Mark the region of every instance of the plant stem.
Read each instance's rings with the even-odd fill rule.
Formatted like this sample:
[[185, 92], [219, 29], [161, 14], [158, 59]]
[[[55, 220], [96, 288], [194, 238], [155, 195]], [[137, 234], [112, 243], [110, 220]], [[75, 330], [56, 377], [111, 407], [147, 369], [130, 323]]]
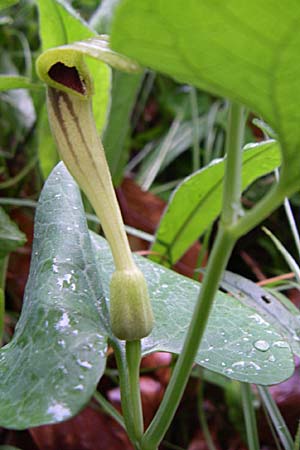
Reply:
[[122, 416], [121, 415], [114, 407], [100, 392], [96, 391], [95, 391], [93, 396], [97, 401], [105, 412], [109, 415], [124, 428], [125, 428], [125, 424]]
[[126, 428], [127, 433], [129, 438], [135, 447], [139, 449], [137, 440], [135, 434], [135, 430], [132, 412], [131, 407], [131, 400], [130, 385], [128, 375], [127, 366], [125, 358], [125, 354], [122, 349], [118, 341], [114, 340], [111, 340], [111, 344], [114, 350], [116, 361], [120, 379], [120, 387], [121, 397], [122, 411]]
[[293, 446], [293, 450], [299, 450], [300, 448], [300, 422], [298, 422], [297, 432], [296, 433], [294, 442]]
[[200, 387], [198, 393], [197, 405], [199, 421], [203, 432], [208, 449], [209, 450], [216, 450], [209, 428], [206, 418], [206, 417], [203, 405], [204, 396], [203, 393], [204, 389], [203, 385], [204, 383], [203, 376], [200, 381]]
[[0, 345], [2, 344], [3, 332], [4, 332], [5, 324], [5, 287], [6, 275], [8, 263], [9, 256], [7, 255], [2, 258], [0, 258]]
[[199, 142], [200, 136], [198, 122], [198, 116], [199, 116], [197, 100], [197, 92], [195, 87], [191, 86], [189, 94], [190, 94], [190, 101], [192, 117], [192, 122], [193, 126], [192, 130], [193, 142], [192, 150], [193, 164], [193, 172], [197, 171], [200, 167], [200, 155]]
[[207, 271], [193, 315], [188, 331], [182, 351], [175, 366], [171, 379], [161, 404], [152, 422], [146, 432], [142, 441], [142, 446], [143, 450], [148, 450], [156, 448], [166, 432], [175, 413], [183, 393], [202, 337], [204, 332], [215, 294], [217, 290], [219, 281], [225, 267], [233, 246], [233, 241], [224, 230], [220, 229], [209, 260]]
[[291, 207], [290, 203], [287, 197], [284, 201], [284, 206], [286, 214], [290, 227], [294, 240], [297, 251], [298, 257], [298, 261], [300, 261], [300, 239], [299, 234], [294, 216]]
[[26, 176], [27, 176], [37, 163], [38, 159], [38, 157], [34, 156], [28, 163], [16, 176], [12, 177], [7, 180], [0, 183], [0, 189], [6, 189], [13, 186], [18, 183]]
[[233, 103], [229, 109], [228, 122], [228, 130], [226, 142], [226, 161], [223, 194], [223, 201], [221, 217], [221, 223], [226, 227], [233, 226], [238, 220], [241, 213], [241, 205], [240, 201], [241, 191], [241, 178], [242, 156], [241, 146], [242, 146], [244, 134], [244, 109]]
[[255, 207], [248, 211], [243, 215], [238, 222], [231, 227], [231, 232], [237, 239], [246, 234], [258, 224], [271, 214], [275, 209], [281, 205], [285, 198], [286, 194], [280, 183], [274, 185], [268, 193]]
[[242, 404], [243, 408], [247, 437], [247, 441], [249, 450], [258, 450], [260, 449], [256, 422], [256, 418], [252, 398], [252, 393], [250, 384], [245, 383], [241, 383]]
[[[226, 145], [227, 157], [224, 185], [223, 208], [222, 218], [216, 240], [209, 259], [206, 273], [185, 340], [183, 348], [175, 367], [169, 384], [161, 404], [153, 420], [142, 439], [142, 450], [154, 450], [161, 441], [169, 426], [178, 406], [188, 380], [189, 375], [205, 329], [219, 283], [235, 242], [235, 238], [227, 229], [235, 222], [237, 215], [236, 213], [240, 192], [241, 156], [243, 122], [242, 117], [242, 108], [233, 103], [230, 108], [228, 124], [228, 129]], [[230, 208], [230, 213], [224, 212], [226, 208]]]
[[201, 245], [201, 247], [198, 255], [193, 277], [194, 279], [199, 281], [199, 272], [201, 272], [201, 268], [205, 257], [208, 250], [209, 241], [211, 236], [212, 230], [212, 224], [205, 232]]
[[262, 227], [262, 229], [265, 233], [272, 241], [277, 249], [281, 254], [285, 260], [289, 267], [292, 272], [293, 272], [298, 283], [300, 283], [300, 267], [290, 253], [289, 253], [281, 242], [271, 231], [264, 227]]
[[[284, 200], [284, 207], [288, 222], [292, 233], [297, 251], [298, 257], [299, 262], [300, 260], [300, 238], [296, 223], [290, 203], [288, 198], [286, 197]], [[275, 168], [275, 176], [278, 183], [280, 178], [279, 170]]]
[[278, 408], [267, 387], [263, 386], [257, 386], [258, 391], [261, 398], [269, 414], [274, 425], [278, 435], [285, 450], [293, 450], [294, 446], [292, 438], [285, 422]]
[[133, 420], [133, 423], [137, 440], [140, 440], [143, 434], [144, 430], [142, 408], [140, 391], [139, 376], [139, 372], [141, 357], [141, 343], [140, 339], [135, 341], [126, 341], [126, 358], [128, 371], [130, 390], [130, 397]]

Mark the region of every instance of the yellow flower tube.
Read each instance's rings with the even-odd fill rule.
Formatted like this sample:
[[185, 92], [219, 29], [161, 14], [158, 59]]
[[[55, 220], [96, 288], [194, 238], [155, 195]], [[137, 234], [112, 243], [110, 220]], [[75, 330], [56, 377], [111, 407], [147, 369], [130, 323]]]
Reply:
[[37, 61], [37, 70], [41, 79], [47, 83], [47, 103], [50, 126], [57, 144], [60, 155], [66, 166], [88, 198], [100, 220], [105, 235], [111, 247], [116, 269], [112, 277], [110, 287], [110, 315], [112, 331], [118, 338], [130, 341], [137, 340], [146, 336], [151, 332], [153, 325], [153, 315], [146, 282], [142, 273], [133, 260], [112, 182], [103, 147], [96, 128], [92, 110], [91, 100], [93, 92], [93, 83], [82, 55], [76, 50], [66, 46], [55, 49], [51, 49], [42, 54]]

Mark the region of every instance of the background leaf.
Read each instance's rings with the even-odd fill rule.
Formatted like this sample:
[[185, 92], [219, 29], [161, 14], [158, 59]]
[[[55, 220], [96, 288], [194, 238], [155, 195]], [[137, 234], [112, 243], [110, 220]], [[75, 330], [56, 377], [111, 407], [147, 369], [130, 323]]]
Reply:
[[[231, 296], [218, 292], [208, 323], [202, 343], [196, 358], [196, 362], [204, 367], [233, 379], [245, 382], [260, 384], [275, 384], [289, 377], [294, 370], [293, 357], [289, 345], [282, 337], [275, 327], [262, 318], [256, 311], [244, 305]], [[151, 334], [142, 341], [143, 355], [158, 351], [180, 353], [198, 294], [200, 284], [143, 258], [137, 256], [136, 261], [147, 279], [155, 320], [155, 325]], [[114, 269], [111, 255], [108, 245], [104, 239], [92, 233], [92, 242], [105, 294], [108, 300], [109, 292], [109, 280]]]
[[97, 32], [102, 33], [109, 34], [111, 26], [112, 19], [113, 19], [116, 7], [120, 2], [120, 0], [102, 0], [101, 3], [91, 18], [89, 23]]
[[74, 415], [89, 401], [104, 370], [106, 359], [106, 326], [101, 317], [103, 313], [102, 291], [87, 229], [85, 217], [78, 188], [61, 162], [48, 179], [42, 192], [36, 212], [33, 251], [29, 278], [26, 288], [22, 312], [12, 341], [0, 350], [0, 425], [9, 428], [20, 429], [47, 423], [55, 423], [66, 419]]
[[299, 56], [300, 34], [298, 30], [300, 14], [300, 5], [298, 0], [289, 0], [287, 4], [279, 4], [277, 0], [242, 2], [238, 0], [209, 0], [180, 2], [152, 0], [124, 0], [117, 10], [112, 30], [112, 46], [118, 51], [155, 70], [163, 72], [179, 80], [199, 87], [210, 92], [244, 104], [264, 118], [278, 134], [282, 145], [284, 168], [283, 182], [293, 191], [299, 189], [298, 157], [299, 153], [300, 91], [300, 65]]
[[18, 0], [0, 0], [0, 10], [7, 8], [13, 5], [18, 3], [20, 1]]
[[38, 85], [37, 84], [33, 84], [29, 78], [23, 76], [11, 75], [0, 75], [0, 91], [3, 91], [12, 89], [27, 88], [38, 87]]
[[37, 133], [39, 145], [38, 148], [39, 159], [39, 163], [44, 179], [48, 177], [52, 170], [55, 165], [59, 162], [60, 158], [57, 151], [56, 152], [55, 146], [51, 132], [48, 119], [48, 115], [46, 105], [44, 105], [40, 110], [38, 118], [37, 129]]
[[[190, 176], [181, 183], [174, 193], [159, 225], [156, 235], [156, 241], [153, 246], [152, 250], [161, 254], [163, 258], [167, 257], [169, 262], [174, 264], [194, 242], [209, 226], [217, 217], [221, 213], [222, 193], [222, 185], [224, 173], [224, 160], [218, 160]], [[257, 178], [275, 169], [280, 163], [280, 154], [278, 144], [274, 141], [267, 141], [248, 148], [243, 155], [242, 178], [242, 188], [244, 189], [248, 186]]]
[[10, 218], [5, 212], [1, 206], [0, 209], [0, 258], [2, 258], [9, 253], [13, 251], [20, 246], [22, 246], [26, 241], [26, 237], [24, 233], [20, 231], [18, 227]]
[[[129, 158], [128, 139], [131, 129], [130, 119], [141, 85], [144, 75], [143, 73], [137, 74], [130, 74], [112, 69], [111, 105], [104, 132], [102, 138], [107, 160], [115, 186], [122, 181], [124, 166]], [[116, 7], [120, 2], [120, 0], [103, 0], [88, 23], [100, 34], [109, 34]]]
[[116, 184], [120, 183], [122, 179], [124, 166], [128, 159], [128, 146], [126, 140], [127, 139], [131, 128], [130, 123], [131, 114], [134, 106], [143, 77], [143, 74], [128, 74], [113, 70], [113, 78], [111, 96], [112, 101], [108, 119], [103, 135], [103, 144], [107, 160], [113, 179]]

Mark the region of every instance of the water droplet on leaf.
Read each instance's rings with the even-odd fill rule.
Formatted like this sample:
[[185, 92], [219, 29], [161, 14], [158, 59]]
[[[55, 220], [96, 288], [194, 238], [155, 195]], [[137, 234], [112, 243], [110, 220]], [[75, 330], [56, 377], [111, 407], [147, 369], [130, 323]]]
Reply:
[[269, 350], [270, 346], [268, 342], [264, 340], [258, 340], [253, 343], [254, 347], [259, 351], [265, 352]]

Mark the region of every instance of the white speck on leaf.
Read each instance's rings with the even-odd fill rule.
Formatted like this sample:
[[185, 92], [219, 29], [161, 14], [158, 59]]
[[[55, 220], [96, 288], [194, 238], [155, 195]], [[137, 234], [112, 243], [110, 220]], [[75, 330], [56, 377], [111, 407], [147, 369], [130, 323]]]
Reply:
[[88, 361], [83, 361], [79, 359], [76, 360], [78, 361], [76, 361], [79, 366], [89, 369], [93, 367], [92, 366]]
[[58, 330], [62, 328], [65, 328], [70, 326], [70, 322], [69, 317], [66, 311], [62, 315], [61, 319], [59, 321], [55, 326], [56, 329]]
[[69, 408], [68, 408], [63, 404], [61, 404], [57, 402], [54, 402], [48, 407], [47, 412], [49, 414], [56, 420], [62, 420], [70, 416], [71, 414], [71, 412]]

